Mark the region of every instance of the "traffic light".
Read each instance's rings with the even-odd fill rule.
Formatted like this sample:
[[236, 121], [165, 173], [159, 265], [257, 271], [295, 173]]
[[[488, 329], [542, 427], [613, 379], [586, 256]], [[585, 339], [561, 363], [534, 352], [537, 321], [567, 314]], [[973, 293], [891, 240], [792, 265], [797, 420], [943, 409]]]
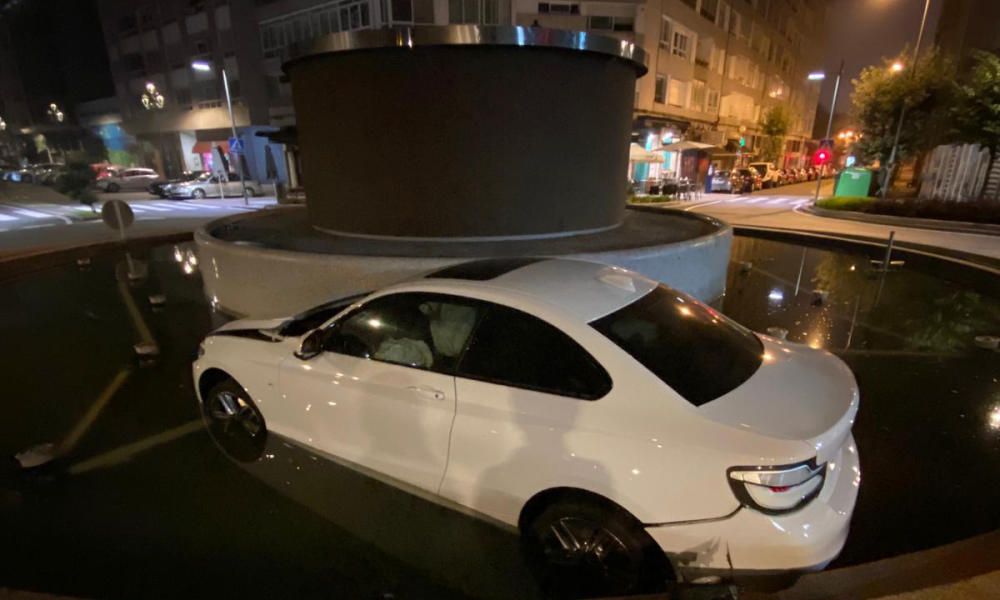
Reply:
[[829, 162], [831, 158], [831, 152], [826, 148], [819, 148], [814, 155], [814, 163], [817, 165], [823, 165]]

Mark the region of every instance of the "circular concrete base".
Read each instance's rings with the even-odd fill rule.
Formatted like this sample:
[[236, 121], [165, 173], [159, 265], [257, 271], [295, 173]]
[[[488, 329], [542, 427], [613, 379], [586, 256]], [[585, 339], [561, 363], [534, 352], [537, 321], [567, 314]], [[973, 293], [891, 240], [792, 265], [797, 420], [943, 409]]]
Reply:
[[320, 232], [309, 225], [304, 207], [284, 207], [235, 216], [210, 223], [195, 233], [202, 267], [206, 295], [215, 306], [234, 314], [264, 318], [289, 315], [335, 297], [377, 289], [445, 266], [477, 258], [517, 256], [555, 256], [588, 260], [626, 267], [663, 282], [709, 303], [718, 300], [724, 292], [733, 229], [717, 220], [686, 212], [657, 209], [628, 210], [621, 227], [587, 235], [538, 240], [426, 241], [357, 238]]

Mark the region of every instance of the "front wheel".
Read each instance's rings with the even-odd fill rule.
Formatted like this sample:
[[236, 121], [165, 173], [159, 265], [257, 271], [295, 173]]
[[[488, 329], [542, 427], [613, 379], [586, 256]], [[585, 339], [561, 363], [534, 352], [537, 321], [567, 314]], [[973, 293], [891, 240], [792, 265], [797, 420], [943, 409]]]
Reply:
[[114, 193], [118, 192], [120, 190], [120, 186], [115, 183], [111, 183], [107, 185], [106, 190], [107, 192]]
[[206, 192], [202, 189], [198, 188], [193, 191], [192, 196], [196, 199], [204, 199], [206, 196]]
[[251, 462], [259, 458], [263, 453], [267, 438], [266, 424], [262, 415], [244, 388], [231, 378], [214, 385], [203, 399], [202, 414], [209, 433], [218, 446], [229, 456], [240, 462]]
[[247, 187], [246, 190], [248, 197], [255, 197], [256, 193], [255, 189], [251, 187]]
[[530, 563], [536, 570], [545, 594], [557, 597], [570, 598], [659, 592], [665, 588], [670, 571], [665, 555], [634, 517], [623, 511], [585, 500], [570, 500], [553, 504], [541, 512], [530, 524], [524, 534], [527, 553]]

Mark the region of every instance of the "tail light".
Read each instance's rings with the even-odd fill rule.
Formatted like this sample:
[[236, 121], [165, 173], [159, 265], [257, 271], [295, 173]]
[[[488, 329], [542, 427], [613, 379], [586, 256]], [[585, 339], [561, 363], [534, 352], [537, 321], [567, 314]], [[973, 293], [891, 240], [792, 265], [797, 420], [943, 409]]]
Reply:
[[768, 515], [774, 515], [792, 512], [806, 505], [821, 492], [825, 478], [826, 468], [825, 463], [818, 466], [814, 459], [805, 462], [780, 466], [732, 467], [727, 471], [729, 484], [737, 498], [743, 505]]

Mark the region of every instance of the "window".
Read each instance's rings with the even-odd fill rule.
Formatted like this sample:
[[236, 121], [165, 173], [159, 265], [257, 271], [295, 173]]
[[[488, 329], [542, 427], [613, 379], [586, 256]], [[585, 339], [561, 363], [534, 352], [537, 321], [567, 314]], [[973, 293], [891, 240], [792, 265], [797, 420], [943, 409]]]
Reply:
[[465, 23], [474, 24], [499, 24], [499, 0], [449, 0], [449, 22], [457, 24]]
[[691, 57], [693, 42], [693, 34], [688, 30], [674, 23], [671, 23], [671, 29], [673, 30], [672, 39], [672, 46], [671, 53], [685, 59]]
[[215, 18], [216, 28], [219, 30], [227, 30], [231, 28], [230, 9], [228, 5], [217, 6], [215, 13]]
[[662, 284], [637, 301], [593, 322], [592, 326], [607, 337], [692, 404], [700, 406], [725, 394], [742, 384], [756, 372], [762, 362], [763, 344], [753, 333], [710, 308]]
[[683, 108], [687, 107], [687, 99], [689, 87], [688, 82], [679, 80], [671, 77], [668, 89], [668, 104], [672, 106]]
[[690, 107], [696, 110], [704, 111], [706, 102], [706, 81], [696, 79], [691, 82], [691, 100]]
[[709, 89], [707, 94], [707, 98], [706, 105], [708, 111], [713, 112], [718, 110], [719, 106], [719, 90], [713, 89]]
[[164, 44], [168, 46], [176, 44], [180, 42], [180, 31], [177, 22], [173, 21], [166, 24], [162, 29], [162, 33]]
[[201, 12], [188, 16], [185, 21], [187, 34], [196, 34], [207, 30], [208, 24], [207, 13], [203, 12]]
[[546, 3], [538, 3], [538, 14], [579, 14], [579, 4], [559, 3], [550, 2]]
[[654, 102], [659, 103], [665, 103], [666, 93], [666, 80], [663, 76], [657, 75], [655, 79], [654, 98]]
[[408, 22], [413, 22], [413, 9], [411, 0], [391, 0], [391, 12], [393, 21]]
[[699, 65], [699, 66], [708, 67], [711, 63], [714, 52], [714, 42], [710, 37], [704, 36], [698, 39], [697, 48], [695, 54], [695, 63]]
[[458, 369], [458, 376], [548, 393], [593, 400], [604, 396], [611, 388], [612, 383], [608, 374], [589, 353], [563, 332], [535, 317], [511, 308], [491, 304], [478, 327]]
[[708, 20], [715, 23], [718, 14], [719, 4], [719, 0], [701, 0], [701, 15]]
[[634, 31], [634, 17], [624, 17], [618, 16], [614, 17], [608, 16], [588, 16], [588, 29], [615, 31]]
[[336, 353], [447, 373], [452, 373], [466, 348], [469, 338], [479, 319], [481, 305], [474, 301], [443, 295], [419, 293], [399, 293], [374, 299], [335, 323], [328, 331], [325, 349]]
[[660, 43], [661, 47], [668, 49], [671, 47], [672, 39], [671, 34], [672, 30], [671, 26], [671, 22], [667, 17], [663, 17], [661, 22]]

